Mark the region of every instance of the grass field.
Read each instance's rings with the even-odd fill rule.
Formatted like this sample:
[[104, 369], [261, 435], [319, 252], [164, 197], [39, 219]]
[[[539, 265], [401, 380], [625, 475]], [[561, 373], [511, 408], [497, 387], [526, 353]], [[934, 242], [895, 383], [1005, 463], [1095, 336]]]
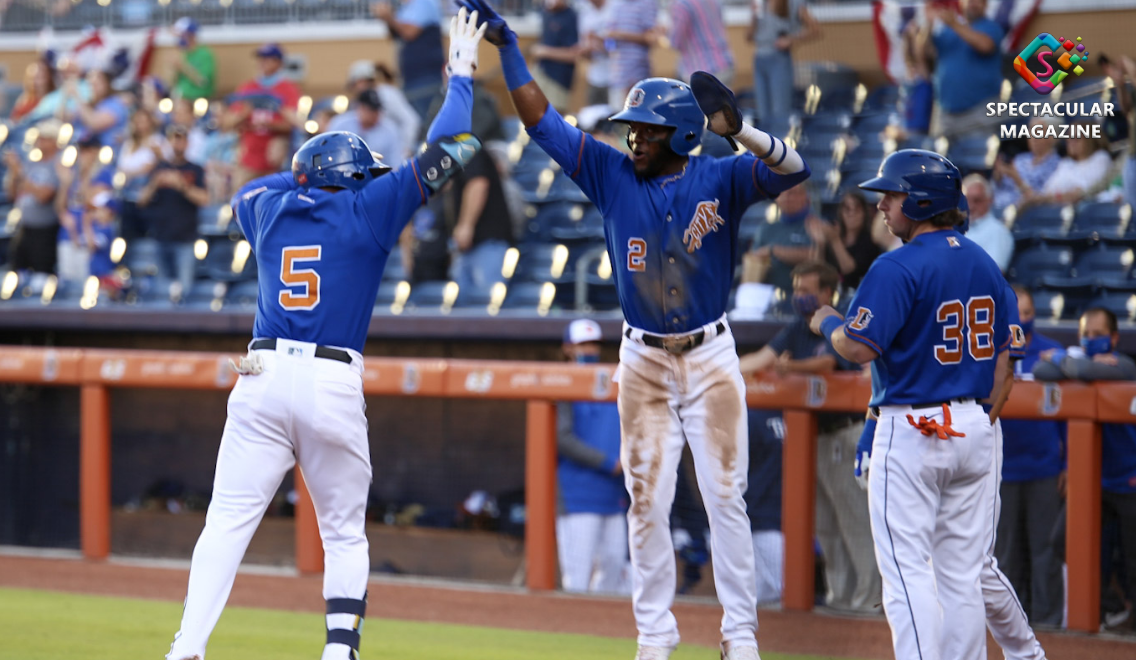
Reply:
[[[39, 591], [0, 589], [0, 660], [161, 660], [180, 621], [181, 605], [176, 603], [67, 594]], [[368, 620], [364, 628], [362, 657], [372, 660], [631, 660], [635, 650], [634, 640], [386, 620]], [[226, 610], [210, 642], [208, 660], [318, 660], [323, 644], [323, 617], [319, 614], [233, 607]], [[672, 660], [718, 660], [716, 649], [683, 646], [672, 656]], [[817, 656], [762, 654], [763, 660], [822, 660]]]

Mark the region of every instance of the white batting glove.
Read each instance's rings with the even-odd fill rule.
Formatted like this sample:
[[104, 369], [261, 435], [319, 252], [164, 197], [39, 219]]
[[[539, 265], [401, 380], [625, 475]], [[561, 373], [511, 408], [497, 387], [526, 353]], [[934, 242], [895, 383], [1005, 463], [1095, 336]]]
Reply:
[[447, 66], [447, 72], [449, 76], [457, 76], [472, 77], [473, 71], [477, 68], [479, 43], [485, 33], [488, 23], [483, 24], [480, 28], [477, 27], [478, 17], [478, 11], [468, 12], [463, 6], [451, 20], [450, 33], [449, 60]]
[[858, 452], [856, 456], [855, 467], [855, 478], [857, 483], [862, 489], [867, 490], [869, 482], [869, 472], [871, 457], [871, 453], [866, 452]]

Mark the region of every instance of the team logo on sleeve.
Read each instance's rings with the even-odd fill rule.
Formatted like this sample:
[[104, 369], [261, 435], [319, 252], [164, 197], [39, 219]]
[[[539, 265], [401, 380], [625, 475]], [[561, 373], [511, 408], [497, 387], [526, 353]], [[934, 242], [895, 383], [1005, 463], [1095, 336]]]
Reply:
[[718, 214], [719, 200], [715, 199], [713, 202], [707, 201], [700, 202], [697, 206], [693, 217], [683, 236], [683, 242], [686, 246], [688, 253], [692, 253], [701, 247], [703, 238], [712, 231], [716, 232], [719, 228], [725, 224], [725, 220]]
[[1022, 327], [1016, 324], [1010, 324], [1011, 336], [1011, 349], [1018, 351], [1025, 349], [1026, 345], [1025, 333]]
[[859, 307], [855, 316], [849, 324], [849, 328], [859, 331], [865, 330], [869, 325], [873, 317], [872, 311], [864, 307]]

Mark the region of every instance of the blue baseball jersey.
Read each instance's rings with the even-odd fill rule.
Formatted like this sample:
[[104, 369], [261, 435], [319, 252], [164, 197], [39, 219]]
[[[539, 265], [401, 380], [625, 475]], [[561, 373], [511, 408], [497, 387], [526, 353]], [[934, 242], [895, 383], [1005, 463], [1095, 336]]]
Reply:
[[981, 247], [952, 229], [923, 233], [899, 249], [882, 255], [873, 263], [851, 303], [843, 330], [849, 338], [864, 343], [880, 355], [871, 365], [873, 389], [870, 405], [897, 405], [933, 402], [959, 398], [985, 399], [992, 392], [997, 354], [1009, 348], [1011, 334], [1005, 281], [996, 264]]
[[298, 189], [289, 174], [270, 175], [250, 182], [236, 194], [232, 203], [236, 218], [255, 255], [258, 271], [258, 299], [253, 335], [258, 338], [281, 338], [362, 351], [382, 274], [390, 251], [396, 248], [400, 232], [427, 197], [427, 190], [420, 183], [416, 158], [400, 168], [369, 183], [359, 191], [345, 190]]
[[[1002, 479], [1007, 482], [1017, 482], [1054, 477], [1064, 468], [1064, 448], [1066, 441], [1066, 423], [1049, 420], [1024, 420], [1002, 419], [1003, 439]], [[1034, 332], [1028, 344], [1024, 348], [1024, 358], [1013, 365], [1017, 375], [1031, 374], [1033, 367], [1039, 360], [1041, 351], [1064, 348], [1059, 342]]]
[[1010, 360], [1017, 362], [1026, 358], [1026, 340], [1024, 331], [1021, 324], [1017, 296], [1011, 285], [1007, 282], [1005, 286], [1007, 311], [1010, 333]]
[[595, 139], [569, 124], [550, 106], [539, 123], [527, 132], [566, 172], [603, 214], [608, 253], [623, 314], [630, 326], [658, 334], [681, 333], [694, 330], [721, 317], [726, 312], [738, 251], [738, 227], [744, 211], [755, 202], [772, 197], [808, 178], [808, 168], [794, 175], [778, 175], [750, 154], [718, 159], [693, 155], [682, 173], [648, 180], [638, 177], [628, 155]]

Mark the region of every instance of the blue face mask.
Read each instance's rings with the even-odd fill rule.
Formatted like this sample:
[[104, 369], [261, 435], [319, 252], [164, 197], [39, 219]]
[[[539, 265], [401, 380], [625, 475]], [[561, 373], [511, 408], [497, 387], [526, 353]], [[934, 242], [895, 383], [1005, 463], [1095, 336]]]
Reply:
[[818, 310], [820, 306], [819, 301], [815, 295], [810, 294], [804, 295], [793, 295], [791, 299], [791, 304], [793, 309], [799, 316], [806, 317], [811, 315]]
[[599, 362], [599, 355], [594, 355], [578, 354], [576, 357], [576, 362], [582, 364], [590, 364]]
[[1025, 335], [1028, 336], [1032, 335], [1036, 319], [1031, 319], [1028, 321], [1022, 321], [1020, 325]]
[[1088, 338], [1081, 338], [1080, 343], [1087, 356], [1091, 357], [1096, 355], [1107, 354], [1112, 351], [1111, 337], [1107, 336], [1102, 336], [1090, 339]]

